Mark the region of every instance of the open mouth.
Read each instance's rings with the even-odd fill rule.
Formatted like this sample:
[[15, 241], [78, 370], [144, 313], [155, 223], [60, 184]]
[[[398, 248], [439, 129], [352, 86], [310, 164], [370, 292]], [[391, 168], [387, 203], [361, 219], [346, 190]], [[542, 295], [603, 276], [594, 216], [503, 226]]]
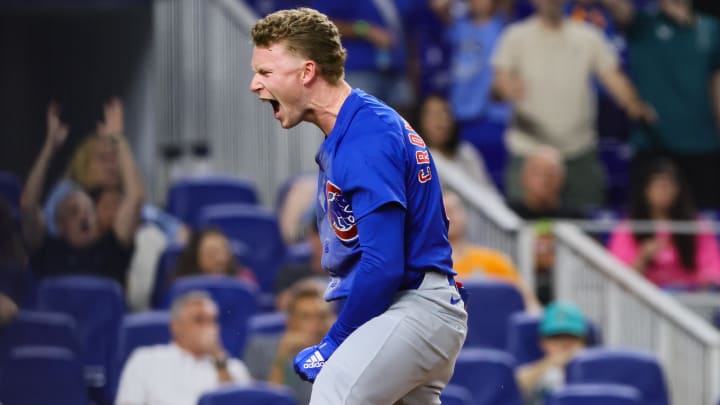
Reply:
[[280, 104], [279, 103], [277, 100], [267, 99], [269, 100], [264, 100], [268, 102], [269, 102], [272, 107], [274, 113], [277, 114], [279, 111]]

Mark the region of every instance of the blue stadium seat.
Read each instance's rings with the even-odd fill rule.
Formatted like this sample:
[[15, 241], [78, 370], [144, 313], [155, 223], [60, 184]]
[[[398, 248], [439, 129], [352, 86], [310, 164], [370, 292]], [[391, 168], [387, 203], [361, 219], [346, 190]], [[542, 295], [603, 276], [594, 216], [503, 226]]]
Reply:
[[632, 153], [630, 145], [626, 142], [606, 138], [601, 140], [598, 146], [600, 158], [605, 170], [607, 181], [607, 204], [611, 207], [616, 208], [621, 208], [626, 205], [629, 186], [630, 161]]
[[19, 204], [22, 187], [22, 183], [20, 179], [12, 173], [0, 171], [0, 198], [4, 198], [9, 204], [14, 215], [19, 212]]
[[53, 346], [67, 349], [73, 353], [75, 357], [81, 358], [81, 348], [74, 320], [66, 314], [50, 312], [30, 311], [20, 311], [14, 321], [0, 329], [0, 352], [3, 356], [10, 352], [13, 348], [21, 346]]
[[442, 405], [473, 405], [472, 395], [470, 391], [463, 387], [458, 385], [448, 384], [441, 393], [440, 397]]
[[[44, 279], [40, 284], [38, 292], [38, 308], [42, 310], [62, 312], [71, 316], [75, 321], [83, 350], [83, 359], [86, 383], [101, 392], [107, 385], [108, 371], [113, 367], [119, 327], [126, 310], [124, 294], [119, 284], [108, 278], [85, 276], [64, 276]], [[98, 395], [109, 395], [108, 391]]]
[[521, 397], [515, 380], [514, 373], [515, 362], [511, 355], [505, 352], [491, 349], [466, 348], [461, 351], [456, 363], [454, 374], [449, 383], [461, 386], [471, 391], [474, 405], [522, 405]]
[[567, 366], [566, 380], [569, 384], [580, 383], [614, 383], [632, 386], [642, 393], [644, 405], [669, 405], [668, 394], [664, 376], [660, 364], [654, 356], [643, 352], [628, 350], [597, 348], [592, 348], [579, 353]]
[[249, 247], [250, 254], [246, 263], [254, 272], [263, 292], [272, 292], [275, 275], [280, 265], [285, 261], [286, 253], [286, 248], [282, 239], [276, 218], [272, 213], [258, 207], [241, 204], [226, 204], [207, 207], [203, 209], [199, 217], [199, 224], [216, 226], [223, 230], [230, 240], [241, 242]]
[[546, 405], [642, 405], [642, 394], [636, 389], [630, 386], [615, 384], [570, 384], [551, 394]]
[[507, 342], [507, 351], [514, 356], [518, 366], [533, 362], [543, 357], [543, 353], [539, 343], [540, 336], [539, 329], [540, 316], [535, 314], [521, 313], [516, 313], [511, 316], [508, 323]]
[[[507, 342], [507, 346], [506, 350], [515, 357], [518, 366], [526, 364], [540, 359], [543, 355], [539, 342], [540, 338], [539, 329], [540, 315], [524, 313], [516, 313], [511, 316], [508, 323]], [[596, 346], [602, 343], [601, 333], [599, 327], [590, 322], [587, 340], [588, 347]]]
[[151, 304], [153, 308], [160, 308], [164, 307], [166, 299], [165, 295], [170, 287], [172, 274], [174, 273], [179, 258], [183, 251], [184, 247], [176, 245], [169, 245], [160, 256], [157, 263], [152, 292], [151, 297]]
[[249, 320], [249, 335], [264, 334], [278, 334], [284, 332], [286, 324], [287, 316], [285, 312], [278, 311], [276, 312], [265, 313], [253, 315]]
[[119, 333], [117, 353], [114, 366], [111, 372], [110, 379], [112, 383], [112, 397], [115, 397], [119, 382], [120, 377], [126, 361], [135, 349], [140, 347], [161, 344], [165, 344], [171, 342], [170, 323], [170, 314], [166, 311], [149, 311], [140, 313], [126, 315], [122, 321]]
[[216, 204], [237, 203], [258, 204], [258, 199], [255, 185], [250, 181], [233, 177], [219, 176], [209, 176], [211, 177], [187, 178], [176, 181], [169, 190], [167, 200], [167, 211], [189, 225], [193, 226], [197, 224], [198, 214], [203, 207]]
[[88, 404], [87, 394], [84, 382], [81, 362], [72, 351], [62, 347], [44, 346], [21, 346], [11, 350], [4, 362], [4, 371], [0, 380], [0, 401], [5, 405], [84, 405]]
[[245, 405], [296, 405], [296, 401], [294, 400], [290, 391], [284, 388], [262, 384], [258, 384], [250, 387], [236, 386], [223, 387], [205, 394], [198, 400], [198, 405], [236, 405], [240, 404]]
[[256, 313], [258, 305], [255, 292], [243, 282], [233, 277], [210, 275], [184, 277], [176, 281], [172, 286], [169, 292], [167, 305], [169, 307], [173, 300], [181, 295], [193, 291], [205, 291], [210, 294], [218, 306], [222, 339], [225, 347], [232, 356], [242, 358], [248, 334], [248, 319]]
[[485, 280], [478, 281], [474, 280], [463, 283], [470, 296], [467, 304], [468, 320], [468, 332], [464, 347], [486, 347], [504, 350], [506, 346], [508, 321], [511, 315], [524, 310], [524, 303], [521, 295], [514, 286], [501, 281]]

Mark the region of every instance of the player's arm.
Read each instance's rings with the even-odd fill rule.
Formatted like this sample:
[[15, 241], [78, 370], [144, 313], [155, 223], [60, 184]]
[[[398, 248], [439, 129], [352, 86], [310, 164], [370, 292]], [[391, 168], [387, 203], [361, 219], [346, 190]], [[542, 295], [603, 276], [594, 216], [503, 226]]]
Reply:
[[363, 217], [358, 223], [359, 240], [362, 252], [359, 265], [355, 272], [355, 279], [342, 311], [326, 336], [319, 345], [308, 348], [300, 352], [295, 360], [295, 369], [302, 378], [313, 382], [321, 368], [301, 368], [307, 358], [321, 354], [322, 361], [326, 361], [340, 344], [356, 329], [374, 317], [386, 311], [392, 302], [399, 287], [403, 275], [404, 257], [404, 230], [405, 212], [404, 207], [396, 203], [387, 203]]

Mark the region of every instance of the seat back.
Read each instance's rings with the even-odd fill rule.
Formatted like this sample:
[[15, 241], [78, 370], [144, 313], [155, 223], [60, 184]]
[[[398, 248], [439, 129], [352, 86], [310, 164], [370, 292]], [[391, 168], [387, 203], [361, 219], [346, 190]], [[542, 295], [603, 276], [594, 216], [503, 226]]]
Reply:
[[126, 310], [124, 295], [120, 285], [108, 278], [88, 276], [63, 276], [43, 280], [40, 284], [38, 291], [38, 308], [42, 310], [62, 312], [73, 318], [75, 322], [83, 349], [83, 361], [86, 381], [90, 387], [102, 387], [106, 385], [107, 372], [114, 364], [119, 326]]
[[198, 402], [198, 405], [235, 405], [239, 404], [246, 405], [296, 405], [296, 401], [293, 398], [290, 391], [284, 388], [262, 384], [249, 387], [233, 386], [220, 388], [204, 394]]
[[21, 346], [52, 346], [68, 349], [77, 359], [82, 358], [81, 348], [74, 320], [68, 314], [52, 312], [28, 311], [19, 311], [16, 318], [9, 324], [0, 329], [0, 356], [5, 356], [14, 348]]
[[548, 399], [547, 405], [642, 405], [642, 394], [636, 389], [630, 386], [615, 384], [571, 384], [552, 393]]
[[463, 283], [469, 294], [469, 299], [467, 304], [468, 320], [468, 332], [464, 347], [484, 347], [505, 350], [507, 342], [507, 324], [511, 315], [524, 310], [524, 303], [521, 295], [515, 287], [502, 281], [486, 280], [474, 280]]
[[174, 299], [186, 293], [193, 291], [205, 291], [210, 295], [218, 307], [218, 313], [223, 345], [233, 357], [242, 358], [243, 351], [247, 340], [248, 332], [248, 322], [251, 316], [257, 312], [257, 294], [244, 283], [233, 277], [210, 275], [184, 277], [176, 281], [172, 286], [169, 292], [167, 305], [168, 309]]
[[204, 177], [180, 179], [174, 183], [168, 192], [167, 203], [167, 211], [191, 226], [197, 225], [197, 215], [204, 207], [215, 204], [236, 203], [258, 204], [258, 199], [255, 185], [249, 180], [225, 176], [209, 176]]
[[568, 383], [612, 383], [632, 386], [642, 393], [644, 405], [668, 405], [669, 401], [666, 383], [661, 366], [653, 355], [639, 351], [601, 348], [592, 348], [584, 351], [575, 356], [567, 366], [566, 378]]
[[515, 380], [514, 371], [515, 362], [511, 355], [505, 352], [491, 349], [465, 348], [461, 351], [456, 362], [454, 374], [450, 380], [451, 384], [462, 386], [470, 391], [475, 405], [493, 405], [497, 404], [510, 405], [522, 405], [521, 397]]
[[84, 405], [88, 403], [81, 362], [72, 351], [66, 348], [49, 346], [21, 346], [12, 349], [4, 361], [2, 377], [0, 381], [0, 401], [5, 405], [43, 405], [47, 404], [70, 405]]

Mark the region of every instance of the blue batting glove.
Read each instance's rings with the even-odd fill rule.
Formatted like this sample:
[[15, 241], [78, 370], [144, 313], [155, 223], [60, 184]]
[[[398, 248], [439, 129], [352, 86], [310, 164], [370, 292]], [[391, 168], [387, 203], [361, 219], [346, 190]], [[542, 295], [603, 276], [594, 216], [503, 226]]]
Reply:
[[337, 348], [339, 346], [331, 338], [326, 337], [318, 344], [304, 349], [298, 353], [294, 360], [294, 368], [296, 373], [305, 381], [314, 382], [323, 366]]

